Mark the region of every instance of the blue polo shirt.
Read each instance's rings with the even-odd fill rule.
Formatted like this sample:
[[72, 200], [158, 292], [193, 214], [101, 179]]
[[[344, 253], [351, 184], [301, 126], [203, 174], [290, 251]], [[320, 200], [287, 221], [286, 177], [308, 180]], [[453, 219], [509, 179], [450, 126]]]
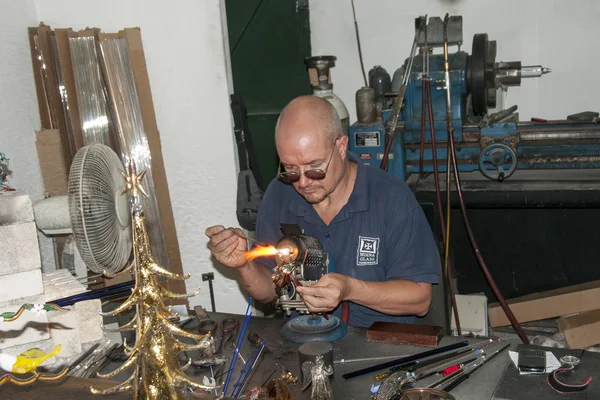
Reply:
[[[348, 158], [358, 164], [357, 175], [354, 188], [347, 203], [327, 227], [314, 209], [291, 185], [275, 179], [270, 183], [260, 204], [256, 224], [256, 239], [275, 244], [282, 236], [279, 224], [296, 224], [308, 235], [316, 237], [321, 243], [334, 265], [335, 271], [365, 281], [384, 281], [398, 279], [435, 284], [439, 282], [440, 264], [438, 250], [429, 223], [409, 187], [401, 180], [378, 168], [362, 164], [356, 155], [348, 152]], [[358, 304], [350, 303], [349, 326], [369, 327], [376, 321], [415, 323], [415, 316], [395, 316], [384, 314]], [[274, 259], [258, 258], [261, 263], [270, 268], [274, 267]], [[332, 314], [341, 316], [341, 305]]]

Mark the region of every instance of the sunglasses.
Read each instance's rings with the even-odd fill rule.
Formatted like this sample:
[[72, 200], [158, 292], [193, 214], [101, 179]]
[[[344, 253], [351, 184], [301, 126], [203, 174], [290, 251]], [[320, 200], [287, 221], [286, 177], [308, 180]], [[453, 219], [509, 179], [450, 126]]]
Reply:
[[332, 158], [336, 148], [336, 144], [338, 139], [334, 140], [334, 145], [325, 169], [307, 169], [304, 173], [289, 171], [291, 172], [285, 171], [281, 172], [281, 163], [279, 164], [278, 177], [285, 182], [294, 183], [299, 181], [302, 175], [311, 180], [323, 180], [326, 176], [327, 171], [331, 162]]

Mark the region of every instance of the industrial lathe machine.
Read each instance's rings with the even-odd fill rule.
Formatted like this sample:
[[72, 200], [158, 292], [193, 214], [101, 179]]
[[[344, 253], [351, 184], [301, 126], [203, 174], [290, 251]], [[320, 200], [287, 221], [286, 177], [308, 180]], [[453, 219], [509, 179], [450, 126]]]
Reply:
[[[597, 112], [584, 112], [559, 120], [549, 121], [538, 119], [520, 122], [516, 104], [505, 109], [496, 101], [509, 86], [520, 86], [523, 79], [540, 78], [551, 70], [540, 65], [523, 66], [520, 61], [503, 62], [496, 60], [496, 41], [489, 40], [487, 34], [474, 34], [471, 54], [461, 50], [448, 54], [452, 119], [459, 171], [463, 172], [480, 171], [487, 178], [500, 181], [508, 178], [518, 169], [598, 168], [600, 164], [600, 126]], [[376, 118], [361, 118], [349, 127], [349, 150], [357, 154], [366, 163], [379, 166], [386, 159], [388, 172], [406, 181], [412, 173], [433, 173], [433, 153], [437, 155], [440, 172], [446, 172], [447, 146], [447, 94], [443, 87], [445, 80], [444, 55], [432, 53], [437, 48], [443, 47], [443, 21], [436, 17], [426, 22], [422, 16], [416, 19], [415, 47], [421, 50], [411, 55], [387, 82], [379, 80], [377, 98], [380, 115]], [[462, 16], [451, 16], [447, 22], [447, 46], [459, 46], [463, 43]], [[404, 101], [392, 134], [387, 131], [394, 98], [387, 94], [402, 92]], [[427, 106], [423, 98], [424, 86], [431, 103], [433, 124], [429, 124]], [[386, 149], [386, 135], [390, 135], [390, 142]]]

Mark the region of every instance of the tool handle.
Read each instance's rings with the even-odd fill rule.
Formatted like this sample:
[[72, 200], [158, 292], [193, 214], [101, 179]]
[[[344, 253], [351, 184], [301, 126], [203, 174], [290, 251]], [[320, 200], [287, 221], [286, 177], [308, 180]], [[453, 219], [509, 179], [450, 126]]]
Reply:
[[260, 338], [256, 332], [250, 332], [247, 337], [248, 341], [256, 345], [260, 345], [262, 339]]
[[462, 366], [460, 365], [454, 365], [443, 370], [442, 373], [443, 376], [446, 376], [462, 368]]

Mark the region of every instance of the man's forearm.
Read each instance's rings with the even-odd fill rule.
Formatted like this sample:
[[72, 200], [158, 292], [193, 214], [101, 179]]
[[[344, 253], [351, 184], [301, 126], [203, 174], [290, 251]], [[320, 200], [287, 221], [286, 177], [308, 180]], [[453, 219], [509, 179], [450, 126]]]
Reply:
[[412, 281], [400, 280], [395, 280], [383, 282], [379, 282], [363, 281], [351, 278], [350, 289], [344, 300], [351, 301], [373, 309], [380, 312], [392, 315], [412, 315], [423, 316], [427, 314], [431, 301], [431, 284], [417, 283]]
[[266, 267], [252, 261], [249, 261], [245, 266], [237, 269], [238, 275], [238, 280], [249, 294], [257, 301], [264, 303], [272, 301], [276, 295], [275, 290], [275, 286], [272, 280], [271, 274]]

